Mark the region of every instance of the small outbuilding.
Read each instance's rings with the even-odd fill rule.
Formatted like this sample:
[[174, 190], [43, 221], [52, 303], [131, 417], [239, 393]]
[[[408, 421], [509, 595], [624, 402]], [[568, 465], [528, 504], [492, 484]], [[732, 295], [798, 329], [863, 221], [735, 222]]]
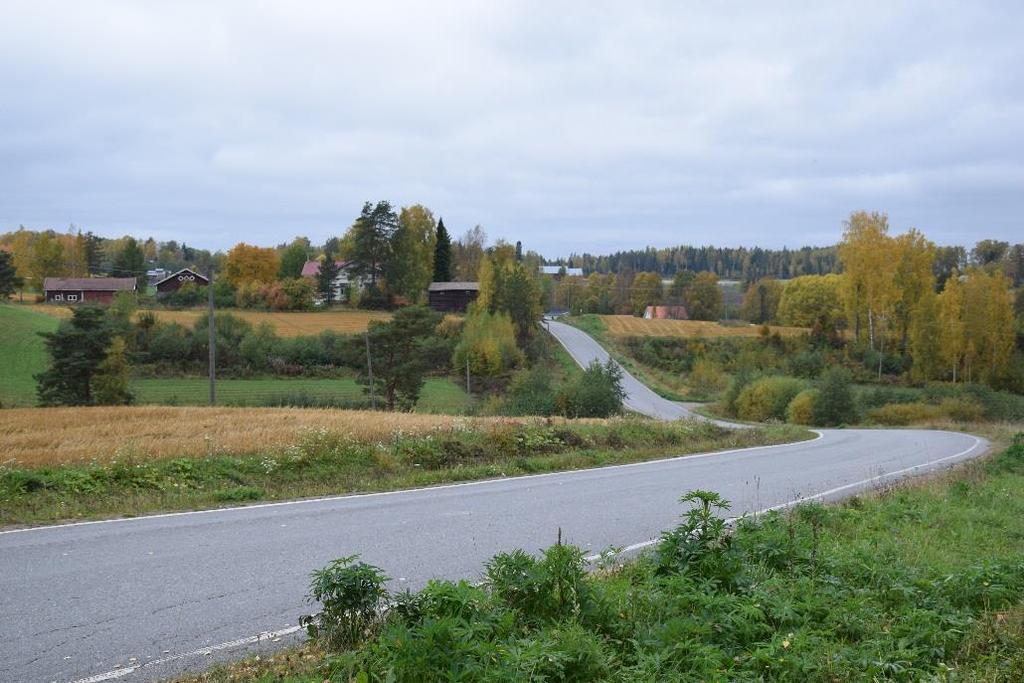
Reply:
[[570, 267], [554, 265], [543, 265], [539, 267], [539, 274], [551, 276], [558, 278], [563, 276], [570, 277], [583, 277], [583, 269], [576, 267]]
[[154, 284], [158, 297], [165, 296], [177, 291], [187, 284], [192, 284], [198, 287], [209, 285], [209, 279], [190, 268], [184, 268], [174, 273], [173, 273], [158, 281]]
[[688, 312], [685, 306], [681, 305], [660, 305], [658, 306], [647, 306], [643, 315], [643, 319], [683, 320], [689, 320]]
[[480, 282], [432, 282], [428, 288], [428, 301], [430, 308], [442, 312], [465, 312], [470, 304], [478, 298], [480, 287]]
[[137, 288], [137, 282], [135, 278], [63, 278], [49, 277], [44, 279], [43, 288], [46, 303], [74, 304], [83, 303], [111, 303], [117, 293], [122, 291], [135, 292]]

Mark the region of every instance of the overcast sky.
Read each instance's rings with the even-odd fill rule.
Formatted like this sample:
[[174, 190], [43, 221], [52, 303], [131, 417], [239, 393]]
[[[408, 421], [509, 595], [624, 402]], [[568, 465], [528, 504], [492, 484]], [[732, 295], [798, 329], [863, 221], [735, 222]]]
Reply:
[[131, 233], [219, 249], [244, 240], [269, 245], [307, 234], [315, 243], [345, 231], [366, 199], [428, 205], [457, 235], [479, 222], [490, 236], [518, 240], [547, 256], [677, 244], [792, 246], [835, 242], [851, 209], [886, 210], [896, 230], [917, 226], [938, 243], [971, 243], [985, 236], [1024, 242], [1024, 2], [899, 3], [583, 2], [190, 2], [4, 1], [0, 5], [0, 229], [80, 226], [108, 236]]

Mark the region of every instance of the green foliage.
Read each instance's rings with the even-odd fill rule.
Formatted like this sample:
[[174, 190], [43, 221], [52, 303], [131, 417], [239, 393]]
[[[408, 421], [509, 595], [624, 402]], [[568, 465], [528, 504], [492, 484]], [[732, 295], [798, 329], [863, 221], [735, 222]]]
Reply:
[[736, 414], [742, 419], [750, 421], [761, 422], [772, 419], [783, 421], [786, 419], [786, 409], [790, 402], [803, 388], [803, 383], [799, 380], [793, 378], [776, 376], [771, 376], [756, 380], [744, 387], [735, 400]]
[[723, 315], [724, 309], [722, 292], [719, 286], [717, 276], [709, 272], [700, 272], [694, 278], [686, 287], [683, 294], [690, 318], [696, 320], [719, 320]]
[[468, 361], [471, 374], [478, 377], [496, 377], [504, 375], [522, 362], [524, 358], [516, 343], [515, 329], [511, 319], [507, 314], [499, 312], [494, 313], [474, 307], [464, 321], [461, 338], [455, 348], [452, 362], [456, 372], [464, 372]]
[[0, 299], [7, 299], [16, 291], [24, 286], [24, 282], [23, 278], [17, 275], [11, 254], [6, 251], [0, 250]]
[[716, 511], [727, 511], [731, 504], [714, 491], [694, 490], [681, 497], [679, 502], [691, 506], [684, 515], [684, 522], [674, 529], [664, 533], [657, 548], [654, 560], [657, 573], [689, 576], [722, 590], [733, 590], [742, 570], [741, 558], [734, 551], [724, 520], [716, 515]]
[[444, 225], [443, 219], [439, 219], [436, 231], [435, 248], [433, 262], [433, 281], [438, 282], [448, 282], [453, 280], [452, 270], [451, 237]]
[[392, 238], [398, 227], [398, 216], [387, 201], [379, 201], [376, 205], [366, 202], [363, 207], [360, 215], [352, 226], [352, 252], [350, 256], [352, 264], [351, 269], [355, 274], [367, 278], [372, 286], [376, 287], [381, 276], [385, 274], [392, 256]]
[[381, 622], [388, 596], [385, 586], [388, 579], [379, 568], [356, 560], [359, 556], [354, 555], [335, 560], [325, 567], [313, 572], [308, 598], [312, 602], [322, 603], [322, 610], [314, 615], [306, 615], [300, 618], [300, 625], [305, 627], [310, 638], [329, 649], [340, 650], [353, 648], [372, 635]]
[[309, 257], [310, 253], [310, 244], [308, 239], [303, 237], [298, 237], [281, 253], [279, 271], [279, 277], [282, 279], [287, 279], [300, 278], [302, 269]]
[[815, 403], [814, 416], [815, 423], [821, 425], [837, 425], [856, 422], [858, 417], [852, 386], [852, 378], [850, 372], [844, 368], [838, 367], [832, 367], [822, 374], [819, 387], [819, 394]]
[[[369, 324], [367, 335], [372, 366], [374, 391], [382, 398], [388, 410], [410, 410], [415, 406], [424, 383], [426, 373], [441, 364], [449, 349], [435, 334], [441, 316], [429, 309], [421, 306], [410, 306], [397, 311], [389, 322], [373, 321]], [[369, 373], [365, 370], [359, 374], [359, 382], [367, 385], [367, 392], [371, 391]]]
[[502, 406], [502, 413], [508, 415], [541, 415], [545, 416], [553, 414], [556, 409], [556, 394], [551, 383], [551, 371], [542, 364], [538, 364], [532, 368], [519, 371], [513, 377], [505, 394], [505, 399]]
[[941, 417], [943, 411], [937, 406], [917, 403], [909, 404], [890, 404], [870, 410], [867, 417], [873, 423], [889, 426], [903, 426], [935, 419]]
[[115, 337], [111, 342], [105, 357], [92, 376], [90, 389], [93, 402], [97, 405], [127, 405], [133, 403], [134, 397], [129, 389], [130, 369], [125, 353], [126, 345], [123, 337]]
[[435, 221], [429, 209], [419, 204], [402, 208], [398, 220], [398, 226], [392, 237], [392, 255], [389, 261], [387, 275], [388, 288], [392, 294], [404, 297], [411, 302], [421, 301], [431, 281], [436, 239]]
[[820, 397], [820, 391], [817, 389], [805, 389], [795, 396], [790, 402], [786, 410], [786, 418], [789, 423], [801, 425], [812, 425], [816, 423], [815, 415]]
[[111, 339], [111, 327], [104, 308], [84, 305], [72, 308], [72, 317], [61, 322], [56, 331], [40, 333], [50, 358], [50, 368], [36, 376], [39, 403], [44, 406], [67, 405], [90, 405], [94, 403], [91, 384], [94, 375], [105, 358]]
[[596, 417], [607, 417], [618, 414], [622, 411], [622, 405], [626, 395], [622, 385], [623, 374], [621, 368], [610, 358], [604, 365], [595, 360], [579, 375], [573, 378], [558, 394], [556, 402], [562, 414], [573, 418]]

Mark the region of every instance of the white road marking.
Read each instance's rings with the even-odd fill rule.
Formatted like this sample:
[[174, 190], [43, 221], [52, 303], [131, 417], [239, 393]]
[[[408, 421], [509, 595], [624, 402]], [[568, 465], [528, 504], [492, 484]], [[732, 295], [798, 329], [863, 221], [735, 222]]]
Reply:
[[[300, 626], [293, 626], [278, 631], [262, 633], [165, 657], [135, 666], [122, 668], [76, 680], [70, 683], [101, 683], [123, 677], [145, 668], [162, 665], [174, 661], [196, 656], [208, 655], [212, 653], [283, 637], [300, 631]], [[956, 454], [831, 489], [809, 496], [755, 511], [752, 515], [756, 516], [772, 511], [779, 510], [822, 498], [855, 488], [868, 486], [875, 483], [965, 456], [983, 444], [983, 440], [972, 436], [974, 443], [968, 448]], [[615, 554], [622, 555], [655, 545], [659, 539], [651, 539], [624, 547]], [[601, 554], [592, 554], [583, 559], [590, 563], [600, 559]], [[734, 517], [726, 521], [733, 523], [742, 517]], [[822, 434], [818, 432], [820, 439]]]
[[417, 493], [549, 477], [564, 476], [596, 471], [606, 471], [651, 465], [685, 459], [700, 459], [738, 453], [752, 452], [812, 443], [824, 438], [825, 432], [817, 430], [809, 430], [818, 436], [802, 441], [724, 450], [704, 453], [686, 454], [638, 462], [553, 472], [488, 479], [390, 491], [332, 496], [228, 507], [166, 513], [133, 517], [95, 520], [13, 529], [0, 531], [0, 535], [43, 531], [81, 526], [136, 522], [155, 519], [233, 512], [288, 506]]

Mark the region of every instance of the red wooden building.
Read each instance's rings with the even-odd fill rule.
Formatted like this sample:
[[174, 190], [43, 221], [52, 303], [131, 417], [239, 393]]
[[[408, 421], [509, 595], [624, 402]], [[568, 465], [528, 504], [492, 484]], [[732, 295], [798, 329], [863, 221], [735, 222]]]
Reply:
[[137, 285], [136, 278], [48, 278], [44, 279], [43, 287], [46, 303], [111, 303], [116, 293], [122, 291], [135, 292]]

